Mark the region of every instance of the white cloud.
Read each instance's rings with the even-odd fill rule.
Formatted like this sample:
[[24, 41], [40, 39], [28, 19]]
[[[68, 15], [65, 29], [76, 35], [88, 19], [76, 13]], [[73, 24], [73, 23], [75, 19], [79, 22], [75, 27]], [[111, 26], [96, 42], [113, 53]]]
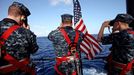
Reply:
[[72, 0], [49, 0], [52, 6], [53, 4], [54, 6], [59, 4], [62, 3], [67, 4], [68, 5], [72, 3]]

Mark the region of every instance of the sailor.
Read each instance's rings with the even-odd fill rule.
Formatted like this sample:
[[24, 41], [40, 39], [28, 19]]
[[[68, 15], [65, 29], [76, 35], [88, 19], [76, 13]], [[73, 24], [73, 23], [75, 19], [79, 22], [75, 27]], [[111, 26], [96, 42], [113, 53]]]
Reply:
[[81, 66], [79, 66], [81, 61], [80, 60], [80, 43], [81, 43], [83, 39], [83, 35], [80, 31], [73, 29], [72, 24], [72, 20], [73, 16], [69, 14], [63, 14], [62, 16], [61, 14], [62, 21], [61, 25], [56, 29], [50, 32], [48, 36], [48, 38], [51, 42], [52, 41], [56, 55], [56, 63], [54, 68], [55, 68], [57, 74], [60, 75], [82, 75], [80, 74], [81, 72]]
[[1, 52], [0, 61], [0, 75], [36, 75], [34, 67], [31, 61], [30, 60], [30, 54], [31, 54], [35, 53], [38, 49], [38, 46], [36, 40], [36, 35], [28, 29], [27, 29], [23, 27], [22, 26], [24, 18], [29, 16], [30, 14], [30, 12], [26, 6], [25, 7], [22, 3], [16, 2], [12, 2], [14, 3], [10, 5], [8, 9], [8, 14], [7, 18], [5, 18], [1, 21], [0, 22], [0, 54]]
[[[127, 14], [118, 14], [115, 19], [110, 21], [106, 21], [103, 23], [98, 35], [98, 40], [104, 44], [104, 45], [107, 44], [112, 44], [112, 47], [110, 49], [111, 52], [108, 58], [108, 75], [134, 75], [134, 74], [133, 70], [134, 71], [133, 67], [134, 61], [134, 32], [129, 26], [129, 25], [134, 19], [131, 15]], [[108, 27], [111, 27], [109, 26], [113, 26], [112, 33], [110, 35], [106, 36], [102, 35], [104, 34], [104, 29]]]

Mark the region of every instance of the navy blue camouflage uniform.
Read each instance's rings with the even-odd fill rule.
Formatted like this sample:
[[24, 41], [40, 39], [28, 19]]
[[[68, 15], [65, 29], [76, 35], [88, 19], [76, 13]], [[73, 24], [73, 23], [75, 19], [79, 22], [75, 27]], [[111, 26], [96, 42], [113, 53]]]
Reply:
[[[126, 64], [133, 60], [134, 58], [134, 34], [132, 34], [128, 33], [128, 30], [130, 31], [134, 31], [130, 29], [127, 30], [124, 30], [117, 33], [110, 34], [109, 36], [106, 36], [102, 38], [102, 44], [105, 44], [103, 45], [108, 44], [112, 44], [112, 47], [110, 48], [112, 57], [112, 60], [120, 63]], [[112, 64], [110, 64], [112, 68], [111, 71], [111, 75], [119, 75], [121, 71], [122, 70], [118, 68]], [[133, 75], [133, 70], [132, 70], [130, 71], [125, 75]]]
[[[30, 57], [30, 54], [34, 53], [38, 50], [38, 46], [36, 42], [36, 35], [32, 32], [29, 30], [22, 27], [20, 27], [20, 28], [14, 31], [5, 42], [5, 45], [3, 47], [5, 48], [6, 52], [10, 54], [12, 56], [18, 60], [20, 60], [24, 58]], [[0, 37], [4, 32], [6, 30], [13, 25], [17, 25], [19, 24], [15, 21], [11, 19], [7, 18], [6, 18], [1, 21], [0, 22]], [[9, 63], [1, 58], [0, 61], [0, 66], [6, 65], [9, 64]], [[15, 71], [17, 72], [13, 72], [9, 75], [21, 75], [26, 74], [24, 73], [21, 74], [21, 71]]]
[[[51, 42], [52, 41], [54, 48], [56, 56], [57, 57], [61, 57], [69, 55], [68, 54], [68, 46], [69, 46], [66, 41], [64, 37], [61, 33], [58, 27], [57, 29], [49, 33], [48, 38]], [[59, 70], [64, 74], [65, 74], [65, 72], [68, 68], [71, 74], [75, 69], [75, 66], [73, 61], [72, 63], [71, 63], [66, 66], [65, 67], [65, 63], [63, 63], [59, 66]], [[74, 41], [75, 35], [75, 30], [71, 27], [68, 26], [63, 28], [67, 33], [67, 34], [72, 42]], [[77, 48], [77, 52], [79, 53], [80, 56], [80, 43], [81, 43], [83, 39], [83, 35], [80, 31], [79, 34], [80, 32], [79, 37]]]

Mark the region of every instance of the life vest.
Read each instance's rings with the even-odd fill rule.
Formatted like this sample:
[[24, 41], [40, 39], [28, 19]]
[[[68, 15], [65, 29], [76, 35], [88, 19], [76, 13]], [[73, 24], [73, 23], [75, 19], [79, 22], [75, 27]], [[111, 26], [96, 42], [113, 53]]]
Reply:
[[[64, 37], [66, 41], [69, 46], [68, 47], [68, 52], [67, 56], [59, 57], [56, 58], [56, 66], [55, 64], [54, 68], [59, 75], [65, 75], [63, 73], [58, 70], [58, 66], [63, 62], [66, 61], [64, 62], [69, 62], [71, 60], [79, 60], [79, 54], [76, 52], [78, 40], [79, 38], [79, 32], [78, 31], [74, 31], [76, 32], [74, 41], [72, 42], [68, 36], [66, 32], [62, 27], [61, 29], [59, 29], [61, 33]], [[70, 75], [79, 75], [76, 70]]]
[[[127, 72], [133, 69], [134, 61], [134, 59], [129, 62], [126, 64], [120, 63], [113, 60], [112, 59], [112, 54], [110, 53], [108, 57], [108, 61], [107, 59], [109, 67], [109, 72], [111, 72], [112, 70], [112, 66], [113, 64], [113, 66], [121, 69], [122, 71], [121, 70], [120, 75], [126, 75]], [[126, 31], [130, 34], [133, 34], [134, 36], [134, 31], [130, 30], [128, 30]], [[112, 75], [109, 73], [108, 73], [108, 75]], [[111, 64], [112, 64], [112, 65], [111, 65]]]
[[17, 25], [12, 25], [11, 27], [4, 32], [0, 38], [1, 39], [5, 40], [4, 41], [0, 41], [1, 46], [0, 44], [1, 53], [0, 51], [1, 55], [1, 58], [9, 62], [9, 64], [7, 65], [0, 66], [0, 75], [2, 73], [3, 74], [10, 73], [14, 71], [19, 70], [23, 72], [25, 72], [31, 75], [35, 75], [35, 71], [34, 68], [29, 67], [28, 65], [30, 62], [29, 58], [25, 58], [21, 60], [18, 60], [14, 58], [14, 57], [7, 53], [5, 49], [1, 48], [4, 46], [5, 42], [12, 33], [13, 32], [19, 28], [21, 27]]

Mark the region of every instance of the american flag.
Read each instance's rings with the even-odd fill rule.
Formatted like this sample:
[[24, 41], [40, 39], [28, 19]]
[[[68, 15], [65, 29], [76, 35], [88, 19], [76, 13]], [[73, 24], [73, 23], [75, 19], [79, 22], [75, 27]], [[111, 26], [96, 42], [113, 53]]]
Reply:
[[88, 59], [92, 59], [96, 56], [95, 55], [101, 52], [102, 48], [101, 46], [93, 36], [89, 34], [83, 21], [81, 12], [81, 8], [78, 0], [73, 0], [74, 6], [74, 26], [75, 24], [74, 28], [77, 30], [81, 31], [84, 35], [84, 39], [81, 44], [80, 46], [81, 50], [82, 51], [86, 54]]

